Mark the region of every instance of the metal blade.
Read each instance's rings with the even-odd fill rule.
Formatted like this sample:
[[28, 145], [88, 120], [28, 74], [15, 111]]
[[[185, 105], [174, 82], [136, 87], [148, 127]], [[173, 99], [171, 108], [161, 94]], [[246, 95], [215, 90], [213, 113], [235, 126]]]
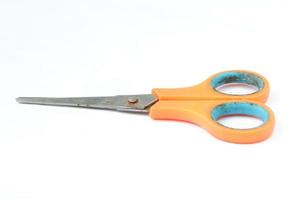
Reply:
[[20, 97], [16, 99], [18, 103], [30, 104], [47, 105], [60, 106], [81, 107], [85, 108], [108, 109], [121, 111], [134, 112], [141, 112], [148, 113], [149, 107], [157, 101], [157, 98], [150, 94], [146, 94], [144, 95], [123, 95], [103, 97], [83, 97], [63, 98], [59, 98], [37, 97]]

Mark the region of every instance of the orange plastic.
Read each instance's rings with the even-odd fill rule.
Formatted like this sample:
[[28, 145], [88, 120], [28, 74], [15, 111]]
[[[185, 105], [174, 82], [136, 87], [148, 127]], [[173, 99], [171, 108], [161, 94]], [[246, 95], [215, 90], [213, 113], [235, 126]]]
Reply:
[[[241, 72], [254, 74], [259, 77], [264, 81], [264, 87], [259, 91], [255, 93], [247, 95], [230, 95], [221, 93], [212, 88], [211, 83], [212, 79], [223, 72], [212, 76], [200, 84], [191, 87], [174, 89], [153, 89], [152, 93], [160, 100], [151, 107], [149, 115], [154, 119], [164, 119], [186, 121], [196, 124], [202, 127], [212, 134], [215, 137], [228, 142], [237, 143], [254, 143], [262, 141], [268, 138], [272, 133], [275, 123], [275, 118], [272, 110], [263, 103], [267, 100], [269, 93], [269, 83], [264, 77], [256, 73], [242, 70], [236, 70], [233, 72]], [[211, 116], [212, 111], [216, 106], [228, 102], [248, 102], [256, 104], [264, 108], [269, 114], [269, 120], [259, 127], [251, 129], [235, 129], [226, 127], [213, 120]]]
[[[266, 78], [257, 73], [249, 71], [243, 70], [232, 70], [230, 71], [226, 71], [218, 73], [208, 78], [208, 79], [201, 83], [191, 87], [166, 89], [153, 89], [152, 92], [159, 100], [244, 100], [250, 100], [262, 102], [266, 102], [269, 95], [269, 84]], [[221, 74], [226, 72], [238, 72], [254, 74], [262, 79], [264, 83], [264, 88], [256, 93], [247, 95], [230, 95], [221, 93], [215, 90], [211, 87], [211, 83], [212, 79]]]

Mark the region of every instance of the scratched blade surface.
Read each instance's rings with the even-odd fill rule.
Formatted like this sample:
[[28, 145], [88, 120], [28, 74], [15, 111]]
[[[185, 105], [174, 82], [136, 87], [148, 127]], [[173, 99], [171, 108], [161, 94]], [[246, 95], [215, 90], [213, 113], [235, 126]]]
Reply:
[[[108, 109], [123, 111], [134, 112], [148, 112], [148, 108], [158, 100], [151, 94], [146, 94], [144, 95], [120, 95], [116, 96], [98, 97], [78, 97], [64, 98], [42, 97], [20, 97], [16, 99], [18, 103], [45, 105], [58, 106], [81, 107], [85, 108]], [[137, 100], [133, 103], [132, 100]]]

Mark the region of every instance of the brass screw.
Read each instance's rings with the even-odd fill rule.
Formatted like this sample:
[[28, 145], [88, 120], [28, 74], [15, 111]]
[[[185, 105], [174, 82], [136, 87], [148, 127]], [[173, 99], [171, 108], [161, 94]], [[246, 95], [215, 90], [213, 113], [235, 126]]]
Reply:
[[132, 103], [137, 103], [138, 102], [138, 98], [134, 97], [129, 97], [128, 100], [128, 102], [134, 104]]

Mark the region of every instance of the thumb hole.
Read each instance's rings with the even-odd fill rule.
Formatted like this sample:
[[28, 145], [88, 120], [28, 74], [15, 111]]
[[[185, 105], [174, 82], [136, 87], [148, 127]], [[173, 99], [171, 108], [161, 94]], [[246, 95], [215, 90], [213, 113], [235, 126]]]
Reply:
[[223, 116], [218, 119], [217, 120], [218, 123], [229, 128], [240, 129], [249, 129], [256, 128], [262, 125], [264, 122], [259, 118], [248, 115], [226, 115], [224, 116]]

